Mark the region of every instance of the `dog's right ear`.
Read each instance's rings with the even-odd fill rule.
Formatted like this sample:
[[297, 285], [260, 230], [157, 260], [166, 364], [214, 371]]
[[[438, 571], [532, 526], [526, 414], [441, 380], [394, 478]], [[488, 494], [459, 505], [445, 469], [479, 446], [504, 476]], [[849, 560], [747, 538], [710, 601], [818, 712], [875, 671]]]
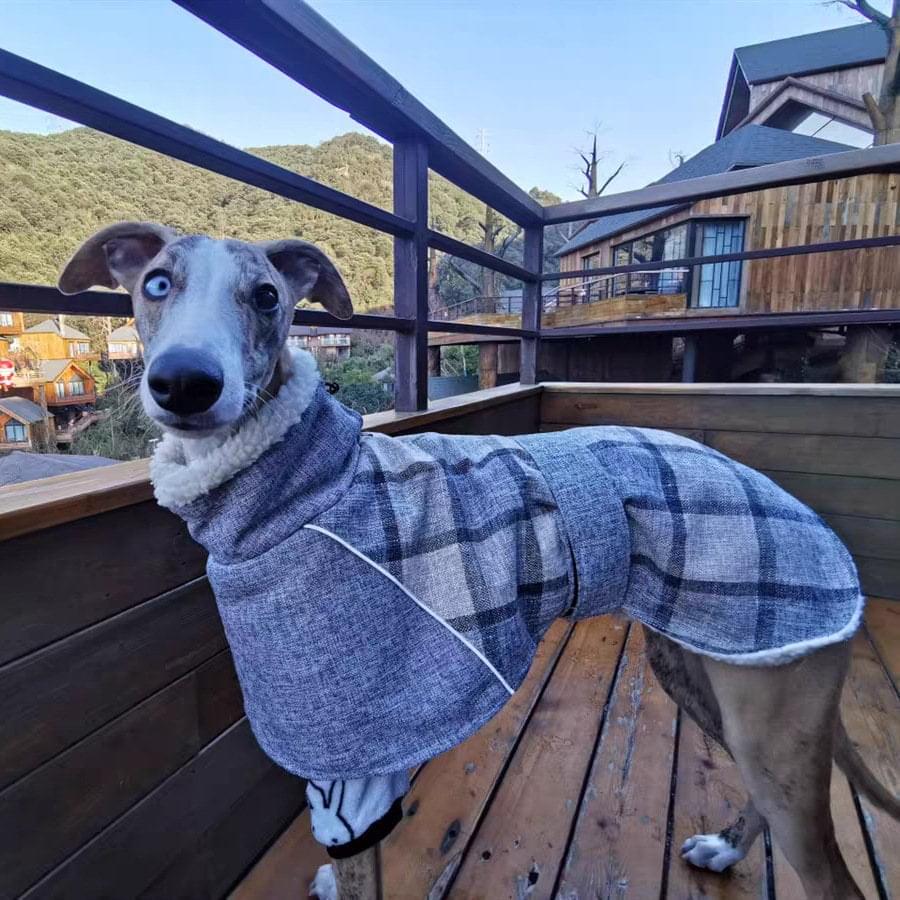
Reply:
[[135, 280], [146, 265], [165, 245], [177, 237], [177, 233], [171, 229], [155, 223], [122, 222], [103, 229], [86, 240], [68, 262], [60, 276], [58, 286], [61, 293], [69, 295], [84, 291], [94, 286], [115, 288], [121, 285], [131, 294]]

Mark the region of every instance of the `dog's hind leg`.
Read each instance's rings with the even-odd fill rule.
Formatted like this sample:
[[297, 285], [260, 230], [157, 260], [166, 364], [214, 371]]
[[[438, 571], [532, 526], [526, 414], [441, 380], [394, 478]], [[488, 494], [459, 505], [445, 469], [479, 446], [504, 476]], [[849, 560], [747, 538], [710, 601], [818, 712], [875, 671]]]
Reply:
[[767, 821], [775, 839], [800, 878], [808, 897], [818, 900], [862, 900], [862, 894], [852, 878], [838, 847], [830, 807], [830, 783], [840, 696], [849, 661], [849, 645], [841, 644], [821, 649], [796, 662], [778, 667], [739, 667], [704, 658], [704, 664], [721, 711], [724, 737], [756, 808]]

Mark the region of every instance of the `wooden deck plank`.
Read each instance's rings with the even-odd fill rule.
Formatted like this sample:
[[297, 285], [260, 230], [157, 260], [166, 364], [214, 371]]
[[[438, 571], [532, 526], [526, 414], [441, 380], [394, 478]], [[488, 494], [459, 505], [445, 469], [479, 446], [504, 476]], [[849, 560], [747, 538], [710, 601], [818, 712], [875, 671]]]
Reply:
[[716, 833], [736, 820], [746, 801], [747, 795], [736, 766], [724, 750], [703, 734], [697, 725], [685, 715], [681, 719], [670, 865], [668, 875], [668, 900], [683, 900], [700, 897], [732, 900], [765, 897], [765, 856], [762, 839], [756, 843], [747, 857], [725, 873], [721, 874], [695, 868], [681, 859], [680, 849], [685, 840], [696, 834]]
[[[842, 716], [851, 739], [878, 780], [897, 796], [900, 792], [900, 702], [880, 660], [865, 633], [861, 632], [853, 640], [853, 658], [842, 701]], [[861, 803], [881, 874], [890, 896], [900, 897], [900, 823], [876, 808], [861, 796]]]
[[[444, 881], [454, 873], [510, 753], [570, 633], [572, 624], [561, 620], [554, 623], [539, 646], [527, 678], [505, 708], [476, 735], [423, 768], [404, 802], [405, 818], [383, 844], [383, 874], [386, 897], [427, 897], [437, 881]], [[319, 866], [329, 862], [328, 856], [312, 835], [307, 811], [299, 816], [232, 893], [230, 900], [293, 900], [304, 895]]]
[[449, 891], [450, 898], [515, 898], [527, 895], [530, 900], [551, 897], [601, 722], [602, 711], [612, 685], [627, 626], [620, 620], [607, 617], [579, 622], [540, 701], [494, 799]]
[[879, 656], [885, 665], [896, 686], [900, 687], [900, 602], [877, 598], [869, 598], [866, 610], [866, 628]]
[[538, 649], [535, 660], [526, 680], [500, 714], [467, 741], [425, 766], [404, 803], [405, 818], [385, 842], [383, 860], [385, 896], [427, 897], [434, 891], [437, 896], [456, 873], [507, 762], [572, 630], [572, 624], [559, 620], [553, 624]]
[[627, 642], [621, 670], [566, 860], [559, 892], [559, 897], [610, 897], [639, 900], [657, 895], [663, 869], [677, 709], [654, 678], [645, 655], [644, 630], [633, 626]]

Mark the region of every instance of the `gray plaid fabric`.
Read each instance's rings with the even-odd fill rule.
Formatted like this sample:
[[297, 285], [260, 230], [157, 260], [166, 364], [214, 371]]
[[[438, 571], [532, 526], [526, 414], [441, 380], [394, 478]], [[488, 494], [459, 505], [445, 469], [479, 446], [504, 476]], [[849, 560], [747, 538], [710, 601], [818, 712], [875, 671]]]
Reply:
[[246, 710], [261, 746], [278, 764], [309, 779], [336, 780], [391, 774], [434, 756], [464, 740], [500, 709], [527, 673], [537, 643], [554, 618], [569, 613], [581, 618], [621, 609], [694, 650], [743, 662], [776, 662], [853, 632], [862, 606], [853, 565], [843, 547], [815, 515], [763, 477], [700, 445], [670, 434], [636, 429], [592, 428], [522, 438], [419, 436], [399, 438], [360, 433], [360, 419], [320, 390], [300, 421], [253, 465], [178, 512], [210, 553], [208, 570], [244, 691]]

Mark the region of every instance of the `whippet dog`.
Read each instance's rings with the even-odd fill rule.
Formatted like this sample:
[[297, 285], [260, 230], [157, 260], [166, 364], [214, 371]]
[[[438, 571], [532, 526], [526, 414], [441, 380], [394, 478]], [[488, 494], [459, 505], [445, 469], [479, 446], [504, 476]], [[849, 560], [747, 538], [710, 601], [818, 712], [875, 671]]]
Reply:
[[[284, 630], [309, 636], [334, 607], [317, 583], [336, 567], [348, 583], [370, 571], [381, 580], [372, 597], [408, 603], [402, 640], [417, 652], [410, 626], [453, 637], [441, 648], [443, 666], [459, 668], [465, 680], [485, 685], [465, 698], [467, 710], [484, 701], [475, 722], [456, 724], [448, 746], [493, 714], [524, 675], [530, 655], [511, 661], [490, 644], [506, 620], [515, 621], [524, 646], [532, 647], [553, 615], [572, 613], [575, 572], [580, 592], [600, 569], [610, 582], [625, 575], [595, 559], [601, 538], [618, 548], [603, 519], [570, 543], [558, 525], [561, 477], [572, 490], [580, 489], [568, 469], [547, 481], [547, 446], [556, 454], [569, 444], [498, 438], [415, 437], [406, 443], [382, 436], [359, 437], [359, 419], [322, 393], [312, 362], [285, 349], [296, 303], [307, 298], [344, 320], [353, 313], [350, 298], [336, 267], [318, 248], [296, 239], [256, 244], [183, 235], [156, 224], [122, 222], [90, 237], [65, 267], [58, 286], [65, 293], [122, 286], [130, 293], [146, 362], [139, 393], [146, 413], [166, 433], [152, 469], [159, 501], [178, 510], [210, 553], [210, 575], [238, 666], [251, 724], [272, 759], [308, 778], [313, 829], [335, 858], [335, 868], [321, 870], [312, 889], [318, 896], [375, 897], [378, 875], [377, 839], [385, 833], [406, 789], [405, 770], [389, 774], [390, 760], [412, 761], [401, 738], [380, 733], [359, 707], [291, 695], [292, 678], [320, 648], [285, 646]], [[819, 635], [814, 621], [789, 653], [781, 643], [739, 647], [728, 620], [693, 626], [692, 639], [653, 616], [643, 615], [650, 663], [666, 692], [735, 759], [750, 797], [736, 824], [688, 839], [680, 853], [689, 864], [719, 872], [743, 859], [767, 823], [811, 898], [862, 898], [838, 847], [828, 800], [833, 760], [877, 806], [897, 817], [899, 801], [875, 780], [853, 747], [840, 720], [839, 702], [861, 609], [854, 569], [814, 515], [754, 472], [676, 436], [633, 429], [586, 429], [571, 459], [589, 447], [600, 467], [581, 480], [603, 487], [602, 466], [611, 460], [658, 460], [664, 490], [679, 494], [677, 456], [716, 470], [720, 490], [737, 483], [754, 502], [779, 506], [777, 527], [808, 535], [833, 554], [833, 586], [796, 588], [807, 597], [841, 596], [849, 606], [832, 631]], [[527, 493], [532, 517], [517, 521], [541, 564], [540, 598], [502, 617], [481, 590], [479, 600], [494, 617], [481, 633], [422, 597], [418, 587], [376, 547], [362, 548], [352, 522], [387, 491], [427, 470], [479, 493], [479, 472], [491, 471], [490, 489]], [[368, 645], [365, 629], [351, 659], [318, 660], [310, 681], [334, 688], [333, 671], [352, 682], [357, 665], [376, 671], [393, 647]], [[649, 592], [675, 591], [671, 572], [653, 572], [654, 559], [639, 560], [633, 521], [631, 556], [623, 566], [644, 565]], [[753, 563], [779, 577], [780, 602], [789, 603], [777, 557], [781, 550], [759, 536]], [[302, 531], [302, 555], [319, 561], [315, 572], [291, 572], [285, 589], [283, 568], [305, 562], [278, 550]], [[320, 468], [323, 482], [363, 499], [337, 523], [340, 490], [316, 505]], [[656, 498], [631, 499], [630, 514], [678, 519]], [[292, 524], [284, 499], [292, 492], [316, 508]], [[283, 619], [286, 590], [300, 592], [295, 622]], [[328, 766], [308, 756], [326, 745], [342, 762]], [[401, 707], [408, 692], [414, 706], [420, 687], [391, 684]], [[240, 548], [275, 530], [279, 539], [246, 552]], [[707, 565], [702, 544], [681, 567]], [[232, 483], [242, 512], [225, 514]], [[682, 552], [690, 543], [690, 531], [676, 521]], [[722, 597], [740, 594], [724, 571]], [[413, 680], [429, 682], [426, 655]], [[758, 632], [781, 628], [776, 620], [759, 621]], [[514, 558], [528, 554], [513, 535]], [[527, 592], [511, 573], [515, 598]], [[467, 551], [477, 554], [478, 537], [468, 537]], [[360, 729], [342, 742], [340, 728]], [[351, 435], [345, 448], [334, 435]]]

